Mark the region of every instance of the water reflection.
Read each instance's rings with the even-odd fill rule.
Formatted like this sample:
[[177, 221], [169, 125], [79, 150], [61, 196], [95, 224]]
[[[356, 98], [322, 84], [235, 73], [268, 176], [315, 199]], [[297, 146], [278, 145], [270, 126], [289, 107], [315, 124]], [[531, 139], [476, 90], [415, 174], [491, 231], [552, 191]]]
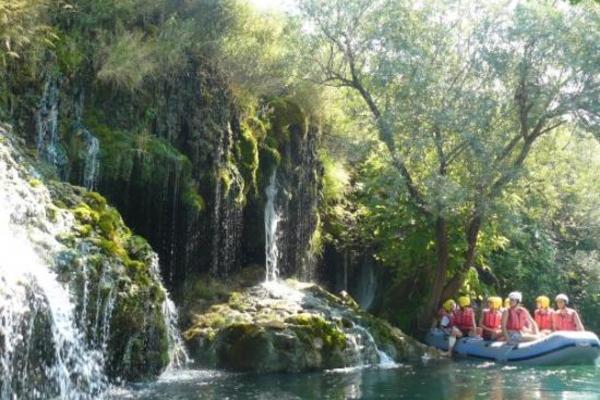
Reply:
[[192, 370], [176, 371], [151, 384], [113, 389], [107, 397], [111, 399], [204, 399], [208, 400], [241, 399], [277, 400], [308, 399], [340, 400], [345, 399], [453, 399], [459, 400], [488, 399], [496, 400], [507, 399], [578, 399], [600, 399], [600, 367], [522, 368], [502, 366], [491, 363], [457, 362], [424, 366], [400, 366], [394, 369], [356, 368], [329, 371], [325, 373], [258, 375], [254, 374], [234, 374], [214, 371]]

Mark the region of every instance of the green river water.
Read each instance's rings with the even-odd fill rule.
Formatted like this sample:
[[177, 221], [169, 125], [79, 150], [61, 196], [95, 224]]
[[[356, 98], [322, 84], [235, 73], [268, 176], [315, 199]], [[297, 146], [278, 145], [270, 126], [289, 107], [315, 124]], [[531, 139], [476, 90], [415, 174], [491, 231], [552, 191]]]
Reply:
[[600, 365], [592, 366], [535, 367], [520, 367], [468, 361], [427, 363], [423, 365], [398, 365], [392, 368], [353, 368], [316, 373], [259, 375], [255, 374], [236, 374], [218, 371], [187, 369], [166, 373], [156, 383], [114, 388], [108, 394], [108, 399], [219, 399], [263, 399], [267, 400], [318, 399], [444, 399], [466, 400], [475, 399], [587, 399], [600, 400]]

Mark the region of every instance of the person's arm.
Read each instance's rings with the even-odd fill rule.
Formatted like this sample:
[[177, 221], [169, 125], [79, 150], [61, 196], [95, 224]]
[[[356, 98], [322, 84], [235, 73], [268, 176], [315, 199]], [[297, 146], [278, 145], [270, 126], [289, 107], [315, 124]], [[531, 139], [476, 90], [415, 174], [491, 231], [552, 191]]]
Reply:
[[482, 330], [483, 331], [490, 331], [486, 325], [484, 325], [484, 316], [483, 311], [480, 316], [479, 322], [479, 326]]
[[507, 321], [508, 319], [508, 309], [505, 309], [502, 314], [502, 333], [504, 337], [508, 340]]
[[474, 334], [476, 331], [477, 326], [476, 323], [475, 317], [475, 313], [473, 310], [472, 317], [472, 330]]
[[585, 330], [581, 320], [577, 311], [574, 311], [574, 315], [576, 326], [578, 331], [583, 331]]
[[530, 327], [533, 329], [533, 333], [535, 334], [539, 334], [539, 329], [536, 322], [535, 321], [532, 317], [528, 310], [523, 307], [524, 311], [525, 310], [527, 318], [529, 322]]

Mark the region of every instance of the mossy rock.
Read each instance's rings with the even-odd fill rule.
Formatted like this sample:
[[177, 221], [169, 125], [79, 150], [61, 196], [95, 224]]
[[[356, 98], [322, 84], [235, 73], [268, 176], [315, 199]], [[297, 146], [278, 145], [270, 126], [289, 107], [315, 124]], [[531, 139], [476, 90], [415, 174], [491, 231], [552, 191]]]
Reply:
[[91, 208], [85, 203], [81, 203], [80, 205], [76, 207], [72, 210], [76, 220], [83, 224], [97, 224], [100, 217], [98, 213]]
[[361, 362], [376, 363], [379, 359], [378, 349], [382, 349], [393, 358], [399, 361], [418, 361], [422, 355], [428, 353], [435, 355], [427, 347], [404, 335], [401, 331], [361, 310], [349, 296], [336, 296], [315, 285], [289, 281], [284, 285], [279, 283], [273, 288], [269, 285], [260, 285], [231, 293], [228, 302], [211, 306], [208, 311], [195, 316], [191, 326], [184, 335], [192, 354], [208, 362], [207, 366], [218, 367], [240, 371], [279, 372], [292, 372], [318, 370], [351, 366]]
[[270, 130], [268, 134], [272, 136], [281, 144], [288, 142], [290, 139], [290, 135], [294, 134], [299, 135], [304, 138], [307, 134], [308, 130], [308, 123], [307, 116], [299, 105], [291, 99], [283, 98], [279, 98], [269, 102], [272, 112], [270, 120]]
[[[99, 194], [64, 182], [50, 180], [46, 175], [40, 175], [39, 181], [30, 180], [29, 185], [48, 189], [51, 200], [42, 204], [48, 222], [56, 222], [60, 228], [71, 226], [71, 231], [63, 231], [55, 236], [63, 247], [54, 255], [53, 267], [59, 279], [69, 290], [75, 304], [74, 322], [79, 327], [90, 350], [101, 351], [105, 357], [106, 374], [110, 380], [141, 380], [155, 378], [164, 370], [169, 361], [169, 342], [167, 328], [162, 309], [165, 298], [165, 291], [160, 281], [150, 269], [154, 253], [143, 239], [132, 235], [116, 209], [108, 205], [106, 199]], [[18, 363], [28, 368], [38, 368], [40, 373], [32, 379], [44, 380], [45, 369], [39, 367], [53, 362], [54, 350], [45, 333], [49, 327], [43, 305], [32, 318], [32, 329], [41, 331], [32, 338], [48, 344], [33, 343], [40, 351], [30, 352], [30, 359]], [[27, 177], [31, 175], [26, 157], [19, 157], [18, 168], [24, 168], [20, 172]], [[41, 384], [36, 386], [44, 396], [57, 397], [56, 388], [48, 388]]]
[[273, 352], [272, 342], [269, 338], [268, 331], [262, 327], [254, 324], [234, 324], [223, 329], [219, 336], [219, 342], [216, 348], [218, 362], [217, 367], [239, 371], [263, 371], [268, 368], [270, 359]]

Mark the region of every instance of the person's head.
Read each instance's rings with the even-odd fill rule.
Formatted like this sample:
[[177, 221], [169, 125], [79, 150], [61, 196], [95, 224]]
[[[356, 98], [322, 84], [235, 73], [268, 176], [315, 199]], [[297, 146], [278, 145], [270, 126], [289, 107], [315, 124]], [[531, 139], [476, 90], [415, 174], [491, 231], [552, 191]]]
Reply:
[[469, 297], [467, 296], [461, 296], [457, 298], [458, 302], [458, 306], [459, 305], [461, 309], [465, 308], [471, 305], [471, 302]]
[[513, 291], [515, 292], [511, 292], [508, 296], [509, 302], [509, 306], [511, 307], [515, 307], [519, 305], [522, 301], [522, 293], [517, 291]]
[[447, 312], [451, 312], [456, 308], [456, 304], [454, 300], [450, 299], [449, 299], [445, 301], [443, 305], [443, 309]]
[[504, 299], [504, 303], [503, 304], [504, 308], [509, 308], [510, 306], [510, 300], [508, 297]]
[[502, 300], [500, 297], [496, 296], [492, 296], [488, 298], [487, 304], [489, 309], [493, 310], [497, 310], [501, 308], [502, 304]]
[[558, 309], [563, 309], [568, 305], [569, 301], [568, 296], [564, 294], [558, 294], [555, 299], [556, 304]]
[[543, 296], [538, 296], [536, 299], [536, 304], [538, 309], [546, 309], [549, 307], [550, 303], [550, 299], [546, 296], [542, 295]]

